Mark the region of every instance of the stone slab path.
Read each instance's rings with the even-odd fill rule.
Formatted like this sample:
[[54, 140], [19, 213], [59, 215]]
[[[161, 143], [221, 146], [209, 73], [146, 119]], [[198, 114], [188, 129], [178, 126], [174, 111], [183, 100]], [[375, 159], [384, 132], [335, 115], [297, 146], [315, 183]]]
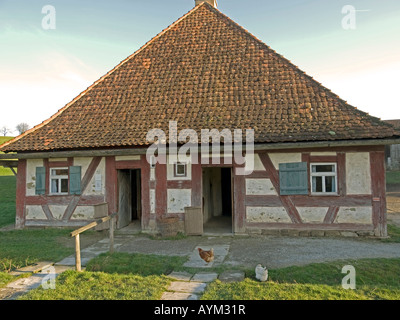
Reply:
[[11, 274], [17, 276], [28, 273], [34, 272], [30, 277], [20, 278], [10, 283], [5, 287], [0, 289], [0, 300], [15, 300], [22, 295], [26, 293], [31, 290], [35, 289], [44, 284], [50, 285], [49, 279], [55, 279], [59, 275], [67, 270], [73, 269], [68, 266], [54, 266], [46, 262], [42, 262], [32, 266], [18, 270]]
[[[186, 267], [206, 268], [210, 268], [222, 264], [229, 253], [230, 245], [215, 245], [211, 247], [208, 245], [203, 245], [199, 244], [201, 245], [197, 245], [190, 255], [188, 261], [183, 265]], [[206, 251], [207, 251], [213, 248], [215, 258], [212, 262], [208, 263], [201, 259], [199, 254], [198, 247]]]
[[161, 300], [199, 300], [201, 295], [203, 294], [208, 284], [209, 283], [219, 278], [222, 281], [227, 282], [242, 281], [244, 278], [244, 273], [235, 271], [230, 272], [225, 270], [219, 277], [217, 273], [211, 272], [202, 272], [194, 274], [195, 275], [185, 272], [173, 272], [167, 276], [177, 281], [172, 281], [167, 291], [162, 296]]

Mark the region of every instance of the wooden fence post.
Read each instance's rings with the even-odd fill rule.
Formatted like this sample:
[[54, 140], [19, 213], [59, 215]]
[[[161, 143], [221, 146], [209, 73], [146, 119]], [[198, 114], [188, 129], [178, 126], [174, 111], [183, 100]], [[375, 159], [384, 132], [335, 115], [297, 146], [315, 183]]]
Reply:
[[77, 234], [75, 237], [75, 248], [76, 266], [76, 271], [81, 272], [81, 262], [80, 245], [80, 234]]
[[109, 233], [110, 241], [110, 253], [112, 254], [114, 251], [114, 224], [115, 218], [113, 217], [110, 221], [110, 231], [109, 229], [110, 235]]

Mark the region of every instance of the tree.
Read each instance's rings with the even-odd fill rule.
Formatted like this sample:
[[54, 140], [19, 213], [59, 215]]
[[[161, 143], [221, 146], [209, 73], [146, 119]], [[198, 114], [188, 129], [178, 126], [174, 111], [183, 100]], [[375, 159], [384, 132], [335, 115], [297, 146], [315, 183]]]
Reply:
[[20, 134], [24, 133], [25, 132], [30, 128], [28, 124], [26, 123], [21, 123], [17, 125], [16, 128], [16, 129], [19, 133]]
[[4, 136], [7, 136], [8, 133], [11, 133], [11, 130], [5, 126], [4, 126], [0, 129], [0, 133]]

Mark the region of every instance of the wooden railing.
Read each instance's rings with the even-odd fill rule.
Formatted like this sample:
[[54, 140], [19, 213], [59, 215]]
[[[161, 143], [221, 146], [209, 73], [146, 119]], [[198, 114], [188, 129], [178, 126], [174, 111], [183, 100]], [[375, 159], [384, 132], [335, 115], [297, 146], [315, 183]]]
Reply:
[[70, 236], [75, 238], [75, 258], [76, 271], [81, 271], [81, 263], [80, 242], [80, 234], [101, 224], [110, 221], [109, 231], [110, 243], [110, 253], [114, 253], [114, 227], [115, 219], [118, 213], [114, 213], [109, 216], [99, 219], [80, 228], [72, 232], [71, 232]]

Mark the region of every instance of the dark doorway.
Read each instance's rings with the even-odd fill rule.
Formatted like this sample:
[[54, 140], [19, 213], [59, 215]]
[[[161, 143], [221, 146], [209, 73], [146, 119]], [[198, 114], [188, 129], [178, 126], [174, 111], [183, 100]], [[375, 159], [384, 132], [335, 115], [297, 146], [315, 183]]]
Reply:
[[123, 228], [127, 226], [134, 221], [140, 221], [141, 217], [141, 173], [140, 168], [136, 170], [118, 170], [118, 185], [119, 201], [118, 220], [117, 227], [118, 229]]
[[232, 202], [232, 168], [211, 167], [213, 168], [203, 168], [203, 210], [204, 232], [207, 233], [232, 233], [232, 213], [233, 209]]

